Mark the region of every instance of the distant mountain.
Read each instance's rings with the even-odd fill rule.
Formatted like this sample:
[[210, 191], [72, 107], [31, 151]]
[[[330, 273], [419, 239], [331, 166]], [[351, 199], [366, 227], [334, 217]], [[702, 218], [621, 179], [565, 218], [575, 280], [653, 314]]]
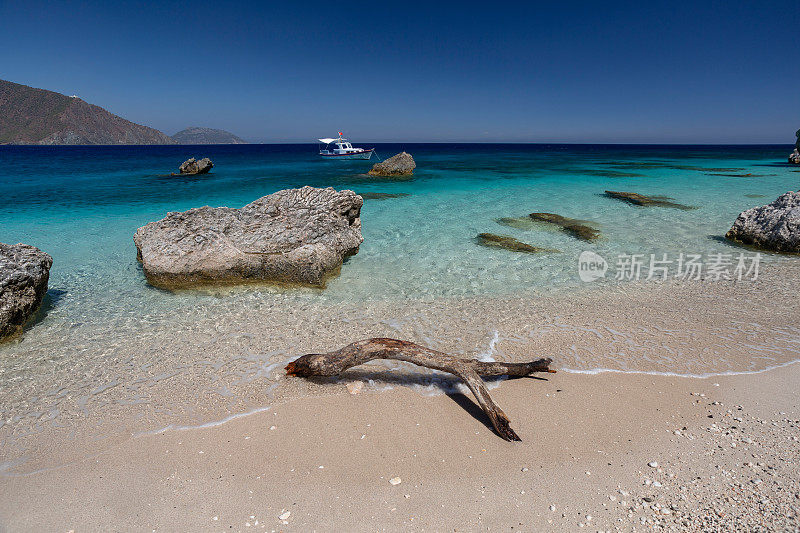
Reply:
[[130, 122], [95, 105], [89, 104], [75, 96], [68, 96], [48, 90], [38, 89], [0, 79], [0, 144], [68, 144], [73, 145], [92, 144], [96, 145], [117, 144], [176, 144], [171, 138], [158, 130]]
[[248, 144], [244, 140], [229, 132], [222, 130], [209, 128], [195, 127], [190, 127], [173, 135], [172, 139], [178, 143], [184, 145], [207, 144]]

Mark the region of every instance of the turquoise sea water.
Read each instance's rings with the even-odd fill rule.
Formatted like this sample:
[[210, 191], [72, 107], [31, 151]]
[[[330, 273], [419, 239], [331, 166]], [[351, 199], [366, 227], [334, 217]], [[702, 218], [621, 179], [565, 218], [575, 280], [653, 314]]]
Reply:
[[[363, 306], [398, 301], [447, 301], [464, 297], [495, 297], [562, 293], [584, 285], [578, 278], [577, 262], [580, 252], [591, 249], [612, 263], [619, 254], [736, 254], [742, 250], [720, 240], [740, 211], [769, 202], [784, 192], [798, 189], [800, 172], [784, 163], [791, 146], [678, 147], [674, 146], [484, 145], [377, 145], [377, 152], [385, 158], [403, 149], [413, 154], [418, 166], [411, 180], [397, 181], [365, 177], [372, 162], [321, 160], [314, 145], [265, 145], [170, 147], [0, 147], [0, 242], [33, 244], [54, 256], [48, 295], [36, 320], [26, 330], [23, 341], [0, 345], [0, 396], [4, 401], [0, 431], [19, 437], [16, 421], [55, 422], [69, 409], [83, 411], [99, 396], [98, 405], [145, 402], [144, 388], [182, 372], [196, 377], [207, 369], [232, 368], [224, 377], [215, 376], [208, 387], [224, 398], [234, 397], [234, 384], [263, 378], [297, 348], [290, 333], [292, 312], [304, 313], [313, 306]], [[238, 207], [277, 190], [306, 185], [406, 196], [366, 200], [362, 213], [364, 244], [325, 290], [248, 287], [231, 291], [207, 290], [170, 293], [147, 286], [131, 239], [137, 228], [170, 212], [205, 205]], [[497, 218], [523, 216], [532, 212], [549, 212], [593, 222], [603, 237], [589, 244], [546, 225], [521, 229], [498, 224]], [[669, 197], [696, 210], [633, 206], [601, 195], [606, 189]], [[475, 236], [484, 232], [509, 235], [529, 244], [559, 252], [526, 254], [476, 245]], [[168, 176], [188, 157], [210, 157], [216, 165], [211, 174], [194, 177]], [[164, 345], [164, 334], [173, 330], [194, 343], [189, 351]], [[247, 324], [247, 311], [257, 309], [276, 324]], [[317, 325], [354, 320], [352, 316], [327, 318], [324, 309], [316, 311]], [[498, 332], [487, 327], [486, 343], [496, 344]], [[597, 364], [575, 358], [575, 367], [594, 368]], [[254, 330], [268, 339], [249, 343]], [[436, 322], [435, 316], [417, 318], [419, 324]], [[484, 350], [486, 346], [465, 347], [465, 351]]]
[[[731, 252], [731, 247], [712, 239], [724, 234], [740, 210], [770, 201], [785, 191], [797, 189], [798, 174], [783, 163], [786, 147], [618, 147], [518, 145], [434, 145], [377, 146], [384, 158], [403, 148], [413, 153], [419, 165], [412, 181], [382, 181], [363, 177], [369, 162], [329, 162], [315, 156], [313, 146], [97, 147], [0, 147], [0, 186], [4, 192], [0, 210], [0, 242], [26, 242], [42, 248], [55, 258], [50, 285], [53, 298], [78, 314], [100, 307], [141, 309], [164, 297], [147, 288], [135, 258], [132, 236], [136, 228], [173, 211], [204, 205], [238, 207], [275, 190], [306, 185], [353, 189], [357, 192], [405, 193], [409, 196], [366, 201], [362, 218], [365, 243], [323, 294], [325, 298], [382, 298], [493, 294], [559, 287], [577, 282], [575, 263], [581, 250], [589, 249], [612, 258], [621, 253]], [[537, 210], [595, 222], [604, 236], [597, 243], [584, 243], [551, 228], [518, 229], [497, 224], [496, 218], [522, 216]], [[527, 255], [476, 246], [473, 237], [482, 232], [509, 235], [536, 246], [557, 249], [562, 253]], [[668, 196], [698, 209], [639, 208], [600, 196], [607, 189]], [[170, 177], [166, 175], [188, 156], [210, 156], [217, 165], [210, 175], [198, 177]]]

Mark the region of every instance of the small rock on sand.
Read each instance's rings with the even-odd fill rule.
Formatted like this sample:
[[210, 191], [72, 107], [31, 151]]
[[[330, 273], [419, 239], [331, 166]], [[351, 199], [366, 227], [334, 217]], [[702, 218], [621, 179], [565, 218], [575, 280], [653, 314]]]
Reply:
[[290, 517], [291, 513], [290, 511], [286, 511], [277, 517], [281, 520], [286, 520]]
[[389, 482], [390, 484], [395, 486], [400, 484], [402, 481], [400, 477], [395, 477], [389, 480]]

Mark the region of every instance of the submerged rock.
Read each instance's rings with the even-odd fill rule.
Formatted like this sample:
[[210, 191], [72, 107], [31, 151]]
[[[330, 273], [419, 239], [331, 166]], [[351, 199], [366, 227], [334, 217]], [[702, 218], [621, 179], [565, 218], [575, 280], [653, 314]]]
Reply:
[[623, 169], [633, 168], [652, 169], [661, 168], [669, 164], [663, 162], [643, 161], [611, 161], [609, 162], [600, 163], [602, 164], [618, 170]]
[[715, 172], [706, 174], [710, 176], [731, 177], [764, 177], [773, 176], [776, 174], [764, 174], [742, 173], [719, 173]]
[[407, 176], [412, 175], [416, 165], [412, 156], [406, 152], [402, 152], [374, 165], [368, 174], [374, 176]]
[[547, 226], [551, 226], [567, 233], [576, 238], [586, 241], [593, 241], [600, 237], [600, 231], [592, 226], [592, 222], [564, 217], [560, 215], [551, 213], [532, 213], [527, 216], [521, 217], [505, 217], [497, 219], [497, 223], [523, 230], [540, 229]]
[[476, 238], [476, 242], [480, 245], [490, 247], [497, 247], [519, 252], [533, 253], [552, 252], [560, 252], [558, 250], [536, 247], [522, 242], [512, 237], [503, 235], [498, 235], [487, 233], [480, 233]]
[[532, 213], [528, 216], [535, 221], [553, 224], [559, 227], [565, 232], [580, 240], [591, 241], [598, 239], [600, 236], [600, 231], [591, 226], [585, 221], [564, 217], [560, 215], [552, 213]]
[[190, 158], [180, 165], [179, 169], [180, 175], [191, 175], [208, 173], [214, 165], [209, 158], [204, 158], [198, 161], [194, 158]]
[[800, 253], [800, 192], [790, 192], [784, 194], [771, 203], [766, 205], [753, 208], [740, 213], [725, 237], [737, 242], [775, 251]]
[[360, 213], [363, 199], [350, 190], [337, 191], [332, 188], [323, 189], [307, 186], [299, 189], [283, 190], [261, 198], [239, 209], [207, 206], [169, 214], [163, 219], [139, 228], [134, 235], [134, 242], [148, 282], [155, 286], [170, 289], [212, 283], [233, 283], [256, 281], [296, 283], [323, 287], [327, 277], [338, 272], [345, 257], [357, 253], [362, 241]]
[[601, 177], [615, 178], [636, 177], [645, 177], [645, 174], [636, 173], [614, 170], [593, 170], [586, 172], [590, 174]]
[[685, 210], [691, 210], [697, 208], [673, 202], [672, 198], [664, 196], [647, 196], [631, 192], [609, 191], [605, 191], [605, 195], [611, 198], [618, 199], [637, 206], [650, 206], [667, 207]]
[[48, 288], [49, 272], [53, 261], [50, 255], [33, 246], [23, 244], [9, 245], [0, 243], [0, 341], [21, 331], [24, 324], [38, 309]]
[[500, 224], [518, 229], [527, 230], [533, 229], [540, 225], [528, 216], [524, 216], [522, 217], [502, 217], [495, 220]]
[[626, 168], [622, 170], [616, 170], [577, 168], [563, 168], [558, 171], [565, 174], [588, 175], [610, 178], [621, 178], [644, 177], [647, 175], [633, 172], [628, 172]]
[[395, 198], [406, 197], [411, 195], [408, 193], [392, 193], [370, 192], [365, 193], [357, 193], [365, 200], [381, 200]]

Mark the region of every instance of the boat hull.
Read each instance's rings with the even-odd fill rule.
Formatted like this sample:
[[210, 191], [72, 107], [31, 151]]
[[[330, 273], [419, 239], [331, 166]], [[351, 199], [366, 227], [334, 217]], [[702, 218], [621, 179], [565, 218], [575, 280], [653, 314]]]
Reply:
[[369, 149], [358, 152], [343, 154], [320, 154], [323, 158], [335, 160], [367, 160], [371, 158], [374, 152], [374, 149]]

